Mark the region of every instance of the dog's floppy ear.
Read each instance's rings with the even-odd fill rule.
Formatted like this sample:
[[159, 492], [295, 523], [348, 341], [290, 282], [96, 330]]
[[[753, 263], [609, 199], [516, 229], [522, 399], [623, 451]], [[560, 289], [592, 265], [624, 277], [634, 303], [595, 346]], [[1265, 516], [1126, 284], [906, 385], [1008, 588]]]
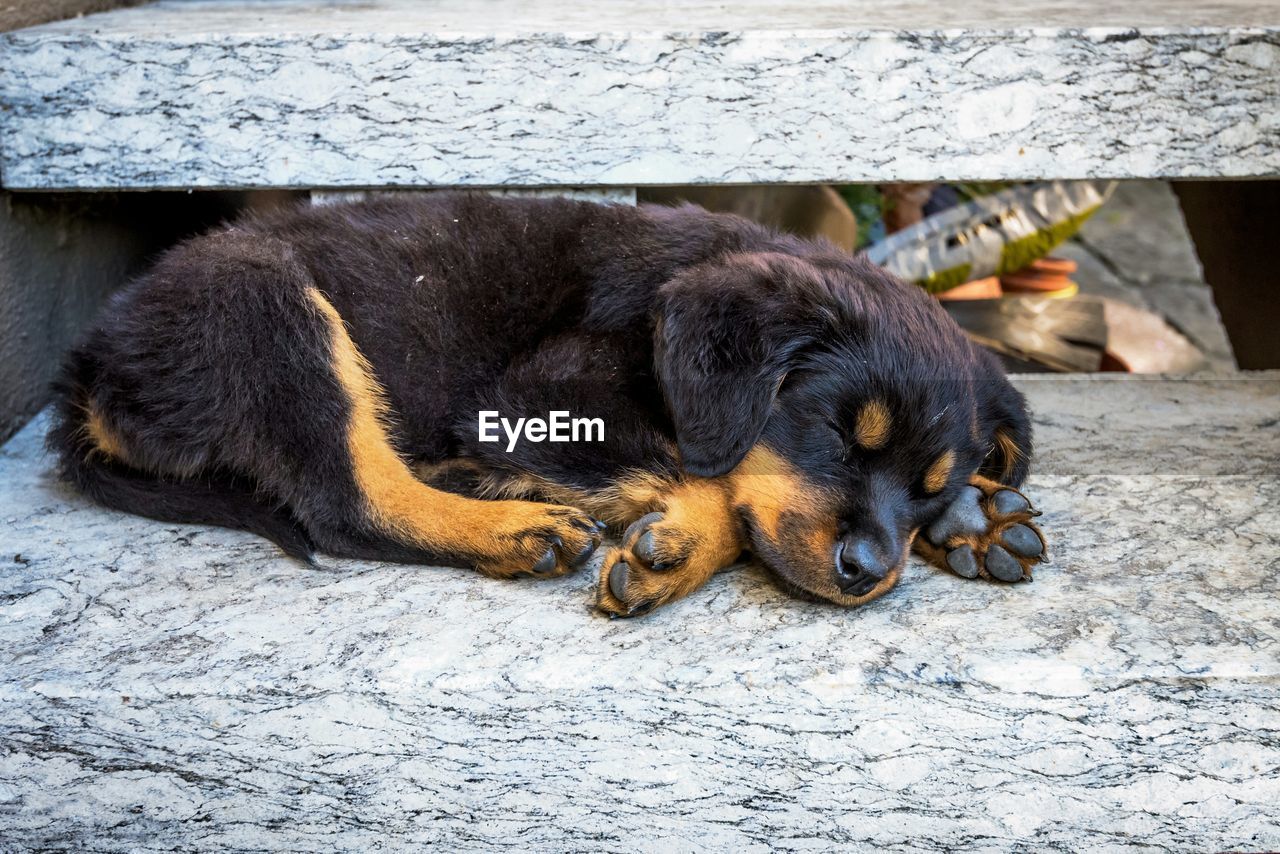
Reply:
[[989, 354], [985, 354], [992, 365], [994, 373], [978, 380], [978, 428], [989, 449], [979, 469], [979, 474], [1009, 486], [1019, 487], [1028, 475], [1032, 453], [1032, 428], [1024, 396], [1003, 376], [1002, 371]]
[[680, 273], [660, 288], [655, 329], [655, 368], [675, 427], [683, 469], [692, 474], [711, 477], [727, 473], [742, 460], [761, 435], [779, 389], [800, 350], [813, 339], [814, 325], [805, 294], [819, 273], [801, 259], [774, 253], [749, 253], [703, 264]]

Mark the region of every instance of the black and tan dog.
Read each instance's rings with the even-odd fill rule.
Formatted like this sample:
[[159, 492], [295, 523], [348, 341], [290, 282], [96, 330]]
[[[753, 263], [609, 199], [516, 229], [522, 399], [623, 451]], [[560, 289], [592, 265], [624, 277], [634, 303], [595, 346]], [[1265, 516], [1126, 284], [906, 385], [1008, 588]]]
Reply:
[[[1031, 442], [1025, 404], [992, 358], [974, 346], [926, 294], [845, 253], [697, 208], [603, 206], [562, 200], [497, 200], [487, 196], [441, 195], [294, 211], [239, 222], [177, 246], [114, 298], [68, 359], [51, 440], [66, 480], [108, 506], [170, 521], [212, 523], [258, 532], [296, 556], [333, 555], [469, 566], [491, 576], [556, 575], [585, 565], [607, 524], [624, 533], [601, 565], [597, 602], [608, 614], [635, 615], [685, 595], [750, 551], [792, 591], [846, 605], [862, 605], [893, 588], [912, 543], [930, 562], [968, 577], [1021, 580], [1043, 553], [1043, 540], [1017, 487], [1026, 475]], [[603, 442], [480, 442], [477, 417], [483, 409], [512, 420], [560, 410], [605, 422]]]

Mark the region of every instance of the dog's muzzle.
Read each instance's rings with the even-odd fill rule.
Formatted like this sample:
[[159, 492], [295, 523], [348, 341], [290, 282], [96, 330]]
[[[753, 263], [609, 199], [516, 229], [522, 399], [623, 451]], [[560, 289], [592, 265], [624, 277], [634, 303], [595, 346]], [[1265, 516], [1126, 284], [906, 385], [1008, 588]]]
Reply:
[[836, 583], [843, 593], [852, 596], [863, 596], [871, 592], [891, 571], [897, 559], [899, 550], [887, 552], [871, 538], [846, 535], [836, 543], [834, 566]]

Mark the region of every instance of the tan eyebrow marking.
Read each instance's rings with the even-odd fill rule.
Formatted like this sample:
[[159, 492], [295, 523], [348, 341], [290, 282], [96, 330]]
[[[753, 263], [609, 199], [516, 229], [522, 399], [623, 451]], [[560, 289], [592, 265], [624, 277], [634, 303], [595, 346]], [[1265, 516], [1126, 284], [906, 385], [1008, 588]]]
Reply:
[[947, 450], [935, 460], [924, 475], [923, 484], [926, 493], [936, 493], [942, 490], [949, 478], [956, 458], [953, 450]]
[[863, 405], [856, 418], [855, 431], [855, 437], [858, 444], [863, 447], [874, 451], [884, 446], [888, 440], [892, 423], [892, 419], [887, 407], [881, 401], [871, 401]]

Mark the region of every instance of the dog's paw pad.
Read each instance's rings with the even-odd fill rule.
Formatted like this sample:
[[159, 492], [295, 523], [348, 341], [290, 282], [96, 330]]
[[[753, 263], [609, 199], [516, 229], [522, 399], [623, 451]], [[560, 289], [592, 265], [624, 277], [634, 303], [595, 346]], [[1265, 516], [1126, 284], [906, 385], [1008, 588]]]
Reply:
[[555, 538], [552, 547], [548, 549], [541, 559], [532, 566], [530, 571], [535, 575], [546, 575], [554, 572], [557, 568], [557, 560], [556, 547], [560, 545], [559, 538]]
[[602, 535], [590, 517], [571, 507], [520, 501], [493, 501], [494, 515], [485, 547], [477, 555], [473, 564], [478, 571], [491, 577], [508, 578], [526, 577], [549, 578], [572, 572], [585, 564], [601, 543]]
[[718, 569], [729, 565], [742, 549], [736, 538], [726, 543], [719, 538], [721, 532], [704, 516], [691, 516], [679, 507], [666, 506], [662, 512], [649, 512], [628, 525], [617, 548], [612, 549], [601, 565], [595, 604], [602, 611], [614, 617], [637, 616], [685, 596], [703, 584]]
[[1032, 558], [1039, 557], [1043, 551], [1043, 544], [1039, 536], [1028, 526], [1024, 524], [1017, 524], [1003, 531], [1000, 536], [1004, 547], [1010, 551], [1025, 558]]
[[924, 532], [923, 554], [934, 564], [965, 578], [981, 577], [1009, 583], [1030, 579], [1032, 566], [1046, 559], [1044, 540], [1033, 519], [1039, 515], [1025, 496], [1015, 490], [987, 481], [975, 480], [961, 490], [953, 502]]
[[629, 568], [625, 560], [620, 560], [608, 569], [608, 587], [611, 594], [620, 602], [627, 602], [627, 585], [629, 573]]
[[947, 508], [939, 518], [933, 522], [927, 530], [926, 535], [930, 542], [941, 545], [954, 537], [980, 535], [988, 530], [990, 523], [981, 505], [982, 492], [974, 486], [965, 486], [957, 497]]
[[1022, 580], [1024, 575], [1022, 566], [1016, 558], [1000, 545], [993, 544], [988, 547], [985, 559], [985, 567], [988, 574], [998, 580], [1011, 583]]
[[590, 558], [595, 552], [598, 544], [594, 540], [588, 542], [569, 562], [570, 568], [577, 569], [585, 565]]
[[662, 524], [667, 517], [663, 512], [651, 512], [632, 522], [622, 536], [623, 547], [642, 569], [663, 572], [681, 563], [691, 543], [669, 524]]
[[1000, 514], [1011, 514], [1027, 512], [1031, 512], [1030, 502], [1022, 495], [1014, 490], [1002, 489], [995, 493], [992, 500], [994, 509]]
[[646, 614], [663, 601], [663, 589], [661, 584], [664, 574], [655, 574], [636, 559], [632, 553], [615, 548], [606, 557], [601, 566], [601, 573], [597, 593], [596, 606], [611, 617], [632, 617]]
[[978, 577], [979, 571], [977, 560], [972, 547], [967, 544], [947, 553], [946, 561], [951, 570], [962, 577], [970, 579]]
[[646, 530], [636, 541], [632, 548], [632, 553], [646, 564], [658, 568], [655, 563], [656, 555], [656, 549], [655, 536], [653, 530]]
[[680, 563], [679, 540], [668, 525], [661, 525], [666, 518], [663, 512], [650, 512], [628, 525], [621, 538], [622, 548], [613, 550], [603, 562], [596, 606], [613, 616], [636, 616], [646, 613], [670, 596], [669, 586], [678, 580], [671, 570]]

